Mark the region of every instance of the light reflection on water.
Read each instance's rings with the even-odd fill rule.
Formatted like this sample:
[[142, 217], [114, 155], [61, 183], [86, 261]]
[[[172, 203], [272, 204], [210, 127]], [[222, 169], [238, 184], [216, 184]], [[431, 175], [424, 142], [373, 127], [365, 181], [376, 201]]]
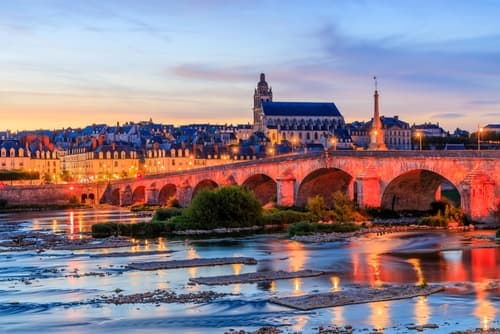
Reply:
[[[147, 325], [150, 332], [186, 333], [222, 333], [221, 328], [247, 327], [252, 328], [269, 323], [289, 323], [292, 330], [307, 333], [321, 325], [339, 325], [351, 324], [358, 328], [384, 329], [388, 334], [394, 324], [413, 323], [419, 325], [446, 321], [450, 316], [461, 319], [463, 328], [491, 328], [498, 319], [497, 307], [500, 289], [495, 287], [500, 277], [500, 251], [498, 247], [482, 248], [469, 248], [478, 245], [485, 247], [486, 242], [463, 238], [464, 234], [429, 233], [418, 235], [396, 233], [384, 236], [362, 237], [347, 243], [306, 244], [284, 239], [280, 236], [259, 236], [243, 238], [239, 241], [226, 244], [173, 241], [162, 238], [154, 240], [138, 240], [136, 245], [119, 249], [68, 251], [50, 251], [41, 254], [25, 253], [0, 254], [0, 263], [8, 261], [9, 266], [0, 268], [0, 291], [2, 300], [26, 306], [30, 303], [47, 304], [48, 310], [37, 314], [36, 321], [42, 332], [60, 331], [50, 324], [88, 323], [84, 329], [71, 328], [71, 332], [84, 332], [94, 329], [106, 330], [107, 326], [117, 326], [118, 330], [127, 331], [130, 327], [100, 320], [104, 317], [111, 319], [130, 319]], [[452, 288], [445, 293], [399, 301], [389, 301], [316, 310], [312, 313], [292, 311], [266, 302], [270, 296], [299, 295], [314, 292], [339, 291], [353, 285], [377, 286], [396, 283], [442, 283]], [[89, 232], [95, 222], [116, 221], [134, 223], [142, 219], [121, 210], [79, 210], [48, 213], [14, 214], [10, 220], [29, 221], [22, 228], [46, 230], [50, 233], [64, 232], [80, 238], [82, 232]], [[116, 289], [121, 289], [124, 295], [161, 289], [171, 289], [178, 293], [212, 290], [235, 294], [222, 300], [204, 305], [180, 304], [144, 305], [111, 305], [71, 307], [49, 306], [55, 303], [80, 301], [103, 295], [112, 295]], [[213, 287], [186, 284], [189, 277], [225, 275], [270, 270], [298, 271], [304, 269], [324, 270], [330, 273], [324, 276], [276, 281], [259, 284], [235, 284], [227, 286]], [[125, 269], [129, 262], [163, 261], [169, 259], [188, 259], [224, 256], [250, 256], [260, 260], [257, 266], [237, 264], [225, 266], [190, 268], [149, 272]], [[13, 313], [0, 309], [0, 322], [10, 324], [10, 329], [29, 332], [30, 321], [25, 316], [27, 311]], [[154, 250], [174, 250], [170, 255], [108, 257], [90, 258], [88, 254], [124, 252], [140, 253]], [[48, 277], [38, 277], [36, 272], [47, 268], [66, 269]], [[26, 285], [18, 279], [23, 275], [34, 275], [36, 284]], [[215, 314], [223, 317], [219, 325], [210, 320]], [[105, 273], [104, 277], [84, 274], [91, 272]], [[447, 247], [451, 249], [438, 251], [436, 247]], [[467, 233], [469, 237], [484, 232]], [[443, 328], [443, 332], [450, 332], [452, 328]], [[174, 326], [182, 326], [176, 332]]]

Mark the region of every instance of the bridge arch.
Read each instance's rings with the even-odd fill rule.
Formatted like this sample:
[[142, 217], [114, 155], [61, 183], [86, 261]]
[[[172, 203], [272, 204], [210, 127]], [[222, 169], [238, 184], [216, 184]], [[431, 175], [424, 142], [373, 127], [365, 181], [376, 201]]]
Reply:
[[209, 179], [205, 179], [201, 181], [194, 187], [192, 194], [192, 198], [194, 198], [198, 192], [204, 189], [215, 189], [219, 186], [218, 185], [215, 181]]
[[381, 208], [397, 211], [426, 211], [431, 209], [431, 203], [435, 201], [444, 198], [456, 206], [461, 206], [461, 195], [458, 187], [445, 177], [437, 172], [425, 169], [414, 169], [403, 173], [397, 176], [390, 181], [382, 192]]
[[249, 177], [243, 182], [242, 186], [247, 188], [251, 190], [255, 195], [258, 200], [263, 204], [268, 203], [272, 201], [276, 201], [277, 191], [277, 185], [276, 181], [269, 176], [265, 174], [256, 174]]
[[301, 206], [306, 205], [308, 198], [318, 195], [323, 197], [327, 205], [331, 205], [331, 195], [338, 191], [351, 196], [350, 191], [351, 185], [353, 178], [351, 175], [343, 170], [336, 168], [319, 168], [307, 175], [300, 184], [297, 194], [296, 205]]
[[168, 200], [173, 197], [177, 197], [177, 189], [176, 185], [172, 184], [166, 184], [160, 189], [158, 197], [158, 201], [160, 205], [164, 205], [167, 204]]
[[141, 185], [135, 188], [132, 194], [132, 204], [143, 203], [147, 202], [146, 201], [145, 188], [146, 187]]

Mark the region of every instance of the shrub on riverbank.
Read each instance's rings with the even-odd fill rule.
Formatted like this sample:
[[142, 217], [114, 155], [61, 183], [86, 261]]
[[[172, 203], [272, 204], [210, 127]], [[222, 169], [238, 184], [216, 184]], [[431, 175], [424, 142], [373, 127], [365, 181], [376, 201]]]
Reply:
[[130, 212], [152, 211], [159, 207], [157, 206], [155, 206], [149, 205], [145, 203], [138, 203], [140, 204], [135, 204], [131, 206], [130, 210], [132, 211]]
[[317, 233], [331, 233], [335, 232], [338, 233], [342, 233], [358, 231], [361, 227], [359, 225], [352, 223], [313, 223], [305, 221], [292, 224], [288, 227], [288, 233], [289, 237], [305, 235]]
[[466, 222], [466, 217], [461, 208], [455, 207], [450, 203], [446, 201], [436, 201], [431, 204], [431, 210], [434, 214], [430, 216], [422, 217], [419, 221], [419, 225], [427, 225], [435, 227], [447, 227], [451, 225], [459, 226], [463, 226]]
[[182, 212], [182, 217], [188, 221], [191, 228], [202, 229], [245, 227], [257, 225], [262, 215], [262, 208], [261, 204], [256, 198], [253, 192], [245, 188], [234, 186], [227, 186], [213, 190], [205, 189], [200, 191], [195, 197], [189, 207]]
[[356, 209], [355, 203], [345, 194], [339, 191], [336, 192], [331, 195], [331, 206], [329, 207], [323, 197], [319, 195], [309, 198], [306, 206], [307, 210], [317, 218], [316, 220], [320, 220], [338, 222], [349, 222], [366, 220], [365, 219], [364, 215]]
[[315, 215], [309, 212], [303, 212], [292, 210], [271, 209], [271, 210], [264, 211], [259, 221], [259, 225], [286, 225], [302, 221], [315, 221]]
[[158, 208], [154, 213], [152, 222], [166, 221], [175, 216], [178, 216], [182, 214], [182, 209], [174, 207], [169, 207], [165, 208]]
[[499, 239], [500, 239], [500, 229], [496, 231], [496, 238]]
[[124, 236], [144, 238], [153, 238], [158, 237], [165, 234], [169, 231], [169, 225], [165, 222], [150, 222], [152, 223], [145, 222], [133, 224], [127, 224], [108, 222], [106, 223], [100, 223], [92, 225], [92, 236], [95, 238], [100, 238], [114, 236]]

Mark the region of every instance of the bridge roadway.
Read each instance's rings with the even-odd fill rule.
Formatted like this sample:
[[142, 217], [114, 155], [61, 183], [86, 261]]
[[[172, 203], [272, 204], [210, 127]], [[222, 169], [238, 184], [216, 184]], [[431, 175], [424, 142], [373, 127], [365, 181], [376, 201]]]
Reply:
[[162, 174], [148, 175], [138, 179], [124, 179], [110, 182], [100, 201], [120, 205], [128, 205], [141, 202], [152, 204], [164, 204], [171, 198], [176, 198], [182, 206], [186, 206], [200, 189], [235, 184], [245, 186], [252, 190], [263, 203], [274, 201], [283, 206], [304, 205], [311, 196], [322, 195], [328, 202], [333, 192], [341, 191], [349, 195], [362, 207], [379, 207], [396, 210], [424, 210], [429, 208], [431, 202], [441, 198], [441, 190], [456, 192], [460, 198], [460, 205], [469, 218], [482, 221], [494, 221], [494, 213], [500, 203], [500, 151], [339, 151], [330, 151], [283, 155], [259, 160], [239, 161], [229, 164]]

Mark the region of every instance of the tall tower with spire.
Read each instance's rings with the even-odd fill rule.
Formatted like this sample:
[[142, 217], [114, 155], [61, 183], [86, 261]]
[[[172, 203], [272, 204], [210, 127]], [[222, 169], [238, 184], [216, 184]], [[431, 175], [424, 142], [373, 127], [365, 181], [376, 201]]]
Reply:
[[377, 79], [374, 75], [375, 92], [374, 93], [374, 114], [372, 122], [372, 126], [370, 132], [370, 142], [368, 148], [370, 150], [388, 150], [384, 142], [384, 133], [382, 127], [379, 110], [379, 97], [377, 83]]
[[265, 74], [261, 72], [260, 76], [260, 80], [258, 83], [254, 93], [254, 105], [253, 109], [254, 121], [254, 131], [263, 131], [263, 119], [262, 102], [272, 101], [272, 88], [269, 88], [268, 84], [265, 79]]

